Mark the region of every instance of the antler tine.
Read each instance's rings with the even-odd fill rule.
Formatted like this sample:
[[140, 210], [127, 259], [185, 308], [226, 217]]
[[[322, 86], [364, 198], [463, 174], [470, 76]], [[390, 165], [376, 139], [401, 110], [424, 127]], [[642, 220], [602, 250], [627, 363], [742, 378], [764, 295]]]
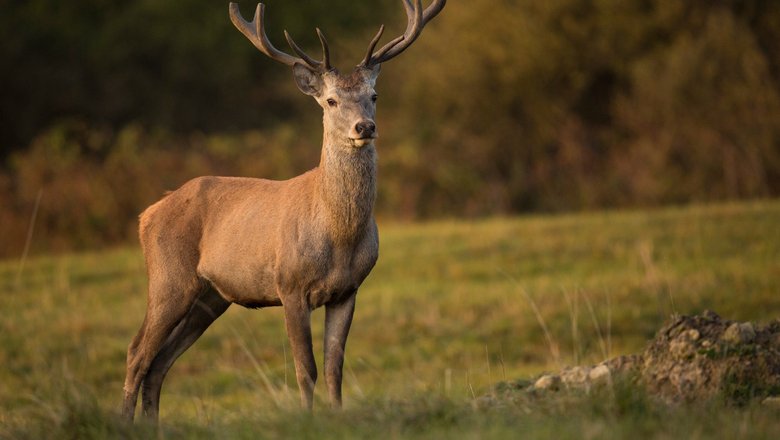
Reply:
[[383, 33], [385, 28], [384, 24], [381, 25], [379, 30], [375, 36], [371, 41], [368, 48], [366, 55], [363, 60], [358, 66], [367, 66], [371, 59], [373, 52], [381, 37]]
[[276, 49], [270, 42], [267, 37], [264, 30], [264, 4], [258, 3], [252, 22], [248, 22], [242, 17], [237, 3], [231, 2], [229, 6], [230, 17], [235, 27], [262, 52], [271, 58], [284, 64], [291, 66], [297, 62], [304, 61]]
[[414, 6], [411, 1], [412, 0], [402, 0], [405, 10], [407, 14], [407, 17], [412, 16], [414, 12]]
[[389, 57], [385, 59], [383, 58], [388, 51], [399, 43], [405, 39], [405, 35], [402, 34], [389, 42], [378, 51], [373, 58], [372, 63], [377, 64], [385, 61], [390, 59]]
[[305, 63], [314, 68], [319, 69], [322, 63], [312, 58], [305, 53], [294, 41], [288, 32], [285, 29], [284, 34], [286, 39], [288, 43], [295, 53], [305, 61]]
[[[237, 3], [231, 2], [229, 6], [229, 13], [231, 20], [238, 30], [242, 32], [258, 49], [272, 59], [287, 65], [291, 66], [297, 63], [302, 64], [306, 64], [317, 70], [321, 69], [322, 63], [313, 59], [304, 53], [294, 42], [285, 30], [285, 36], [292, 49], [300, 56], [295, 57], [277, 49], [272, 45], [266, 34], [264, 22], [265, 12], [265, 5], [258, 2], [252, 22], [248, 22], [242, 17]], [[328, 67], [329, 63], [327, 54], [324, 64]]]
[[325, 70], [328, 71], [333, 69], [330, 63], [330, 56], [328, 44], [326, 39], [324, 35], [320, 29], [316, 27], [316, 31], [321, 43], [323, 55], [323, 65]]
[[423, 20], [425, 24], [437, 15], [444, 8], [446, 4], [446, 0], [437, 0], [432, 3], [428, 8], [426, 8], [423, 14]]
[[[407, 28], [404, 34], [395, 38], [389, 42], [374, 54], [373, 51], [376, 43], [373, 39], [370, 45], [368, 53], [366, 57], [360, 65], [366, 67], [387, 61], [401, 53], [413, 43], [421, 33], [424, 26], [440, 12], [446, 4], [446, 0], [434, 0], [432, 4], [423, 11], [421, 0], [402, 0], [403, 5], [407, 15]], [[382, 32], [380, 32], [375, 39], [377, 42]]]
[[423, 25], [422, 18], [423, 17], [421, 0], [415, 0], [413, 8], [409, 0], [402, 0], [407, 16], [407, 28], [404, 34], [392, 40], [381, 48], [374, 56], [375, 64], [390, 59], [390, 57], [384, 58], [387, 53], [403, 41], [409, 42], [404, 44], [407, 46], [415, 39], [421, 30]]

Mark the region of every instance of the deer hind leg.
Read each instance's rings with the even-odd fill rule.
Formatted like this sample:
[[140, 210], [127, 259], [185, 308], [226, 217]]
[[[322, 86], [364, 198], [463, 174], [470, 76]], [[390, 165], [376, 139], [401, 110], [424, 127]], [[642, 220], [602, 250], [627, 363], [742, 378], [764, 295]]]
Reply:
[[210, 287], [205, 289], [195, 301], [186, 315], [176, 327], [167, 339], [162, 348], [152, 362], [142, 384], [142, 412], [144, 416], [153, 421], [157, 420], [159, 412], [159, 402], [161, 389], [165, 376], [177, 358], [187, 350], [205, 331], [214, 321], [226, 311], [230, 304], [214, 289]]
[[148, 302], [146, 314], [142, 326], [128, 348], [127, 359], [127, 371], [124, 387], [124, 398], [122, 414], [126, 420], [132, 421], [141, 384], [152, 362], [162, 348], [164, 343], [186, 315], [203, 287], [196, 277], [182, 282], [173, 282], [168, 279], [159, 281], [150, 277]]

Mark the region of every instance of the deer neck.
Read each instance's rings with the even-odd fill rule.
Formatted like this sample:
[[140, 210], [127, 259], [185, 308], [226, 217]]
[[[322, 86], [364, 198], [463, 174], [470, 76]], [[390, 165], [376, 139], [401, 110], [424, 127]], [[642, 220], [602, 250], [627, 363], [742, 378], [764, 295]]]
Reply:
[[323, 145], [320, 166], [320, 196], [324, 212], [335, 241], [351, 241], [357, 239], [373, 219], [373, 208], [376, 195], [376, 151], [373, 144], [358, 148], [333, 142], [326, 136]]

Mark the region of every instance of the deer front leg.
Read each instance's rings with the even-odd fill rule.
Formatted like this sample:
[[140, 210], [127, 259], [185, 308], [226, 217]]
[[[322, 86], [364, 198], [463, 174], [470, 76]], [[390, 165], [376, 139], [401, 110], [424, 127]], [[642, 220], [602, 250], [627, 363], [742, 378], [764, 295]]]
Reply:
[[335, 408], [340, 408], [342, 404], [342, 397], [341, 393], [343, 364], [346, 342], [353, 316], [356, 295], [352, 294], [349, 298], [340, 303], [326, 305], [324, 350], [325, 356], [324, 368], [331, 406]]
[[297, 381], [300, 391], [301, 401], [303, 408], [312, 409], [314, 387], [317, 377], [317, 369], [313, 353], [310, 320], [311, 310], [303, 301], [293, 300], [283, 304], [287, 332], [293, 354]]

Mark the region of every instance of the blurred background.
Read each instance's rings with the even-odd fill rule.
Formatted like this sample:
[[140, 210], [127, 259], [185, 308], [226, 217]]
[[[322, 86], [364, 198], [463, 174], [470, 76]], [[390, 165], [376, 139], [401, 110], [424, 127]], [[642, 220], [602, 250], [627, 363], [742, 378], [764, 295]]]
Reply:
[[[406, 221], [436, 217], [472, 217], [675, 204], [780, 196], [780, 2], [769, 0], [452, 0], [408, 51], [385, 65], [379, 81], [380, 181], [377, 215], [382, 219]], [[37, 252], [89, 248], [134, 242], [138, 214], [163, 194], [195, 176], [210, 174], [286, 179], [314, 167], [318, 163], [321, 138], [320, 108], [295, 88], [290, 69], [263, 56], [230, 24], [227, 0], [132, 0], [0, 1], [0, 257], [21, 255], [33, 213], [37, 209], [32, 250]], [[403, 32], [406, 20], [399, 0], [266, 0], [268, 35], [277, 47], [287, 49], [281, 32], [286, 28], [309, 53], [320, 55], [314, 27], [319, 26], [329, 38], [335, 65], [345, 72], [361, 60], [370, 39], [382, 22], [388, 26], [384, 41]], [[256, 0], [239, 2], [244, 16], [251, 19]]]

